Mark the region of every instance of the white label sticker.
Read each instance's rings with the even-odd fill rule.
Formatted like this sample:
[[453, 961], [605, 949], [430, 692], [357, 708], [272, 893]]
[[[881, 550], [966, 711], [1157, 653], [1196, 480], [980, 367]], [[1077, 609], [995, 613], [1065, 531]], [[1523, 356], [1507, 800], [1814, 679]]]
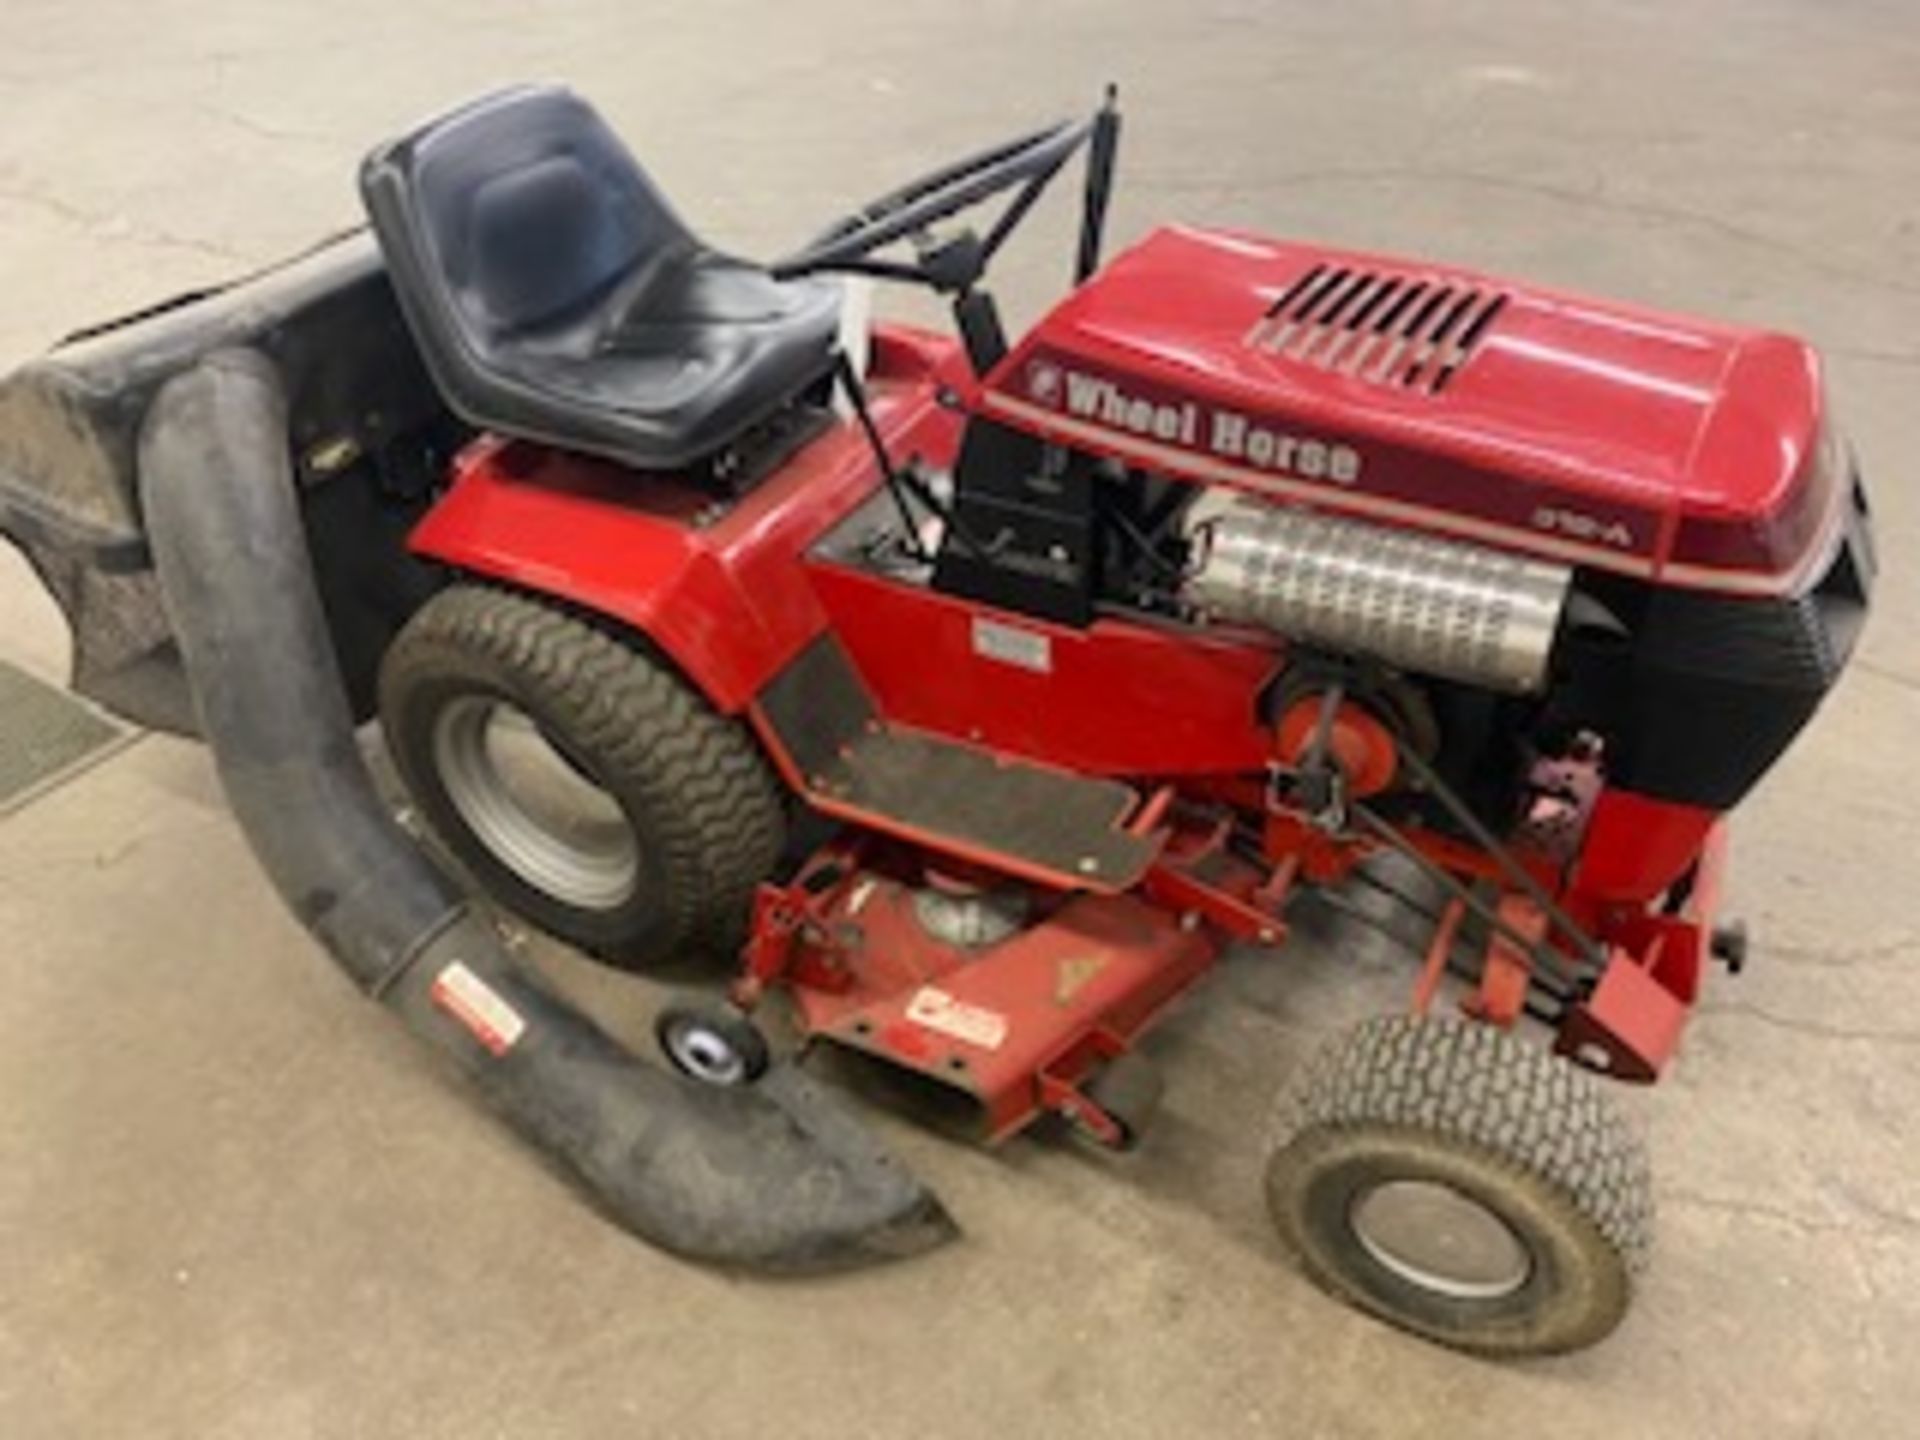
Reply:
[[504, 1055], [518, 1040], [526, 1029], [523, 1017], [489, 985], [460, 961], [452, 961], [437, 974], [430, 989], [430, 998], [469, 1029], [480, 1043], [496, 1056]]
[[977, 617], [972, 621], [972, 643], [975, 653], [983, 657], [1038, 673], [1051, 673], [1053, 668], [1050, 636], [988, 619]]
[[987, 1050], [997, 1049], [1005, 1040], [1009, 1026], [1007, 1017], [997, 1012], [959, 1000], [941, 989], [928, 986], [917, 990], [907, 1007], [906, 1016], [913, 1023]]

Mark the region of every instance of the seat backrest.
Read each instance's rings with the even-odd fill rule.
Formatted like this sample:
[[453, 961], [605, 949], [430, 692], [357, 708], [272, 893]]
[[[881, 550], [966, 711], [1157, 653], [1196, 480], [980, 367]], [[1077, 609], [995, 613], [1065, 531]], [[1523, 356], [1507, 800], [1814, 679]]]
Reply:
[[506, 337], [565, 323], [664, 250], [692, 243], [692, 236], [613, 132], [584, 101], [560, 87], [521, 87], [493, 94], [440, 117], [370, 155], [360, 175], [363, 198], [409, 318], [429, 353], [453, 343], [477, 358]]

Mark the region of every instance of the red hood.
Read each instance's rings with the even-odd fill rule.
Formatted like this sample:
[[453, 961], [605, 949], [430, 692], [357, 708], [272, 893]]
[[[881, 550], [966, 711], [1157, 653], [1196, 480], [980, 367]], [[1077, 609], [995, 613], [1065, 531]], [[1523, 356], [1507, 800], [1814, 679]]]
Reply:
[[1751, 591], [1791, 589], [1812, 558], [1833, 501], [1835, 462], [1823, 444], [1819, 361], [1810, 347], [1783, 335], [1664, 315], [1443, 267], [1177, 227], [1154, 233], [1057, 307], [987, 379], [980, 404], [1010, 422], [1153, 467], [1670, 582]]

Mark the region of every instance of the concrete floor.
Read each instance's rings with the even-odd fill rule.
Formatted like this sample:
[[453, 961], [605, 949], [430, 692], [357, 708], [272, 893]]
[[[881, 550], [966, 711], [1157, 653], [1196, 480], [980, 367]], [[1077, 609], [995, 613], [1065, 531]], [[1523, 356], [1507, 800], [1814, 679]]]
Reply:
[[[1290, 963], [1240, 961], [1159, 1040], [1171, 1073], [1170, 1113], [1141, 1154], [1116, 1164], [1032, 1141], [986, 1156], [893, 1124], [888, 1133], [951, 1203], [968, 1239], [916, 1264], [827, 1283], [755, 1284], [694, 1271], [621, 1238], [484, 1120], [328, 968], [267, 894], [194, 747], [148, 738], [0, 825], [0, 1433], [9, 1436], [852, 1436], [1557, 1434], [1562, 1436], [1911, 1435], [1920, 1379], [1907, 1354], [1920, 1319], [1919, 812], [1906, 785], [1920, 719], [1920, 513], [1905, 468], [1920, 450], [1920, 12], [1900, 0], [1713, 0], [1564, 7], [1484, 0], [1438, 4], [1125, 3], [507, 4], [492, 0], [9, 0], [0, 68], [0, 360], [24, 357], [70, 327], [274, 257], [355, 218], [352, 167], [368, 144], [433, 107], [514, 77], [567, 77], [601, 102], [691, 217], [746, 253], [770, 253], [853, 201], [960, 149], [1086, 102], [1113, 76], [1131, 107], [1118, 231], [1183, 217], [1446, 258], [1805, 332], [1831, 357], [1833, 390], [1874, 480], [1887, 573], [1864, 653], [1814, 729], [1741, 815], [1734, 894], [1759, 935], [1749, 974], [1714, 986], [1672, 1081], [1642, 1103], [1659, 1162], [1663, 1248], [1633, 1317], [1605, 1347], [1553, 1363], [1479, 1365], [1408, 1340], [1326, 1302], [1274, 1253], [1258, 1198], [1259, 1122], [1271, 1095], [1319, 1035], [1395, 995], [1400, 972], [1375, 949], [1304, 945]], [[0, 654], [57, 678], [65, 662], [59, 623], [10, 554], [0, 566]], [[1057, 216], [1005, 268], [1008, 293], [1029, 314], [1065, 271], [1065, 227]]]

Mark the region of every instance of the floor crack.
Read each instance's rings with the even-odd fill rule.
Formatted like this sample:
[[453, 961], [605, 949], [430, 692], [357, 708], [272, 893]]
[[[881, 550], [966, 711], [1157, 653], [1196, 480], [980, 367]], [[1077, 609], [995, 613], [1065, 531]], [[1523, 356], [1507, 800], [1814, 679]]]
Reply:
[[1813, 1217], [1783, 1206], [1737, 1197], [1712, 1195], [1688, 1190], [1662, 1189], [1657, 1196], [1660, 1204], [1729, 1214], [1775, 1223], [1806, 1234], [1839, 1233], [1858, 1235], [1865, 1232], [1920, 1234], [1920, 1217], [1849, 1196], [1848, 1205], [1861, 1213], [1857, 1216]]
[[1833, 1219], [1816, 1219], [1782, 1207], [1745, 1199], [1662, 1188], [1657, 1197], [1659, 1204], [1733, 1215], [1775, 1223], [1803, 1233], [1818, 1233], [1851, 1228], [1844, 1221]]
[[1842, 969], [1907, 957], [1908, 953], [1920, 947], [1920, 935], [1908, 934], [1850, 949], [1832, 949], [1807, 945], [1767, 943], [1761, 946], [1755, 958], [1765, 963], [1779, 963], [1791, 966], [1815, 969]]
[[138, 244], [196, 252], [228, 262], [248, 263], [249, 258], [241, 252], [218, 243], [180, 235], [154, 228], [139, 226], [121, 216], [92, 212], [32, 188], [16, 186], [0, 186], [0, 201], [33, 208], [76, 227], [110, 240], [129, 240]]
[[1920, 691], [1920, 678], [1876, 661], [1866, 658], [1857, 656], [1851, 661], [1852, 667], [1904, 688]]
[[195, 106], [199, 111], [215, 120], [257, 137], [271, 141], [333, 146], [341, 143], [334, 137], [313, 132], [271, 125], [225, 104], [204, 101]]
[[1920, 297], [1920, 284], [1834, 261], [1796, 243], [1712, 214], [1679, 206], [1622, 197], [1598, 184], [1587, 188], [1518, 176], [1491, 174], [1474, 170], [1420, 169], [1404, 167], [1341, 167], [1260, 177], [1256, 182], [1243, 178], [1197, 179], [1154, 178], [1149, 182], [1155, 189], [1171, 193], [1188, 191], [1228, 193], [1237, 190], [1268, 190], [1317, 184], [1451, 184], [1526, 193], [1560, 203], [1610, 211], [1669, 224], [1682, 224], [1710, 230], [1733, 240], [1785, 256], [1808, 269], [1851, 283], [1893, 293]]
[[1845, 1026], [1780, 1014], [1746, 1001], [1734, 1001], [1698, 1007], [1695, 1013], [1702, 1016], [1744, 1016], [1772, 1026], [1817, 1038], [1843, 1041], [1897, 1045], [1920, 1045], [1920, 1032]]
[[1822, 347], [1828, 354], [1871, 363], [1899, 366], [1920, 366], [1920, 352], [1894, 351], [1831, 345]]

